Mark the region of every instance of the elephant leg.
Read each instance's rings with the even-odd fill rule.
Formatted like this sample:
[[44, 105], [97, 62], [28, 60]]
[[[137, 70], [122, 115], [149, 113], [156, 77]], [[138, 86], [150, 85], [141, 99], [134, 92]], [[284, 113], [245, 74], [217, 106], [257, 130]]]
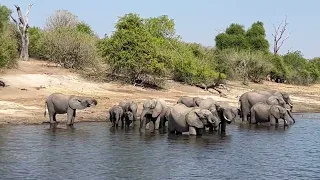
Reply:
[[54, 112], [50, 112], [49, 110], [49, 114], [50, 124], [55, 124], [56, 122], [56, 118], [55, 117], [56, 113]]
[[250, 122], [248, 123], [252, 124], [256, 124], [257, 123], [256, 120], [255, 116], [255, 112], [253, 109], [250, 114], [251, 118], [250, 116]]
[[189, 126], [189, 135], [197, 135], [197, 132], [195, 127]]
[[159, 115], [155, 121], [154, 125], [154, 129], [157, 130], [159, 129], [161, 119]]
[[142, 130], [143, 128], [143, 131], [146, 127], [146, 117], [140, 117], [140, 129]]
[[74, 124], [74, 122], [76, 115], [76, 111], [75, 109], [71, 120], [72, 124]]
[[74, 114], [74, 111], [76, 110], [69, 108], [68, 107], [67, 114], [67, 125], [72, 125], [72, 118]]
[[276, 118], [272, 115], [270, 113], [269, 117], [270, 125], [275, 125], [276, 123]]
[[203, 132], [204, 128], [203, 129], [201, 128], [195, 128], [196, 132], [196, 133], [197, 136], [201, 136]]

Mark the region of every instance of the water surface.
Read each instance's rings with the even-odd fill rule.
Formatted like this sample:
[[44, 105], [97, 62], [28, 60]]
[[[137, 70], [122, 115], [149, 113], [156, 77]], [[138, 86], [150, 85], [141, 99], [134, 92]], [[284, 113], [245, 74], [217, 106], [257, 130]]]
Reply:
[[125, 130], [111, 128], [109, 123], [75, 123], [74, 128], [67, 128], [64, 123], [55, 128], [51, 128], [47, 125], [13, 126], [0, 126], [0, 180], [13, 179], [56, 179], [98, 180], [105, 179], [224, 179], [309, 179], [320, 179], [320, 114], [296, 114], [297, 120], [296, 124], [288, 128], [233, 124], [227, 126], [227, 134], [222, 137], [216, 134], [205, 134], [201, 137], [190, 137], [186, 135], [177, 136], [159, 132], [153, 133], [139, 133], [138, 128]]

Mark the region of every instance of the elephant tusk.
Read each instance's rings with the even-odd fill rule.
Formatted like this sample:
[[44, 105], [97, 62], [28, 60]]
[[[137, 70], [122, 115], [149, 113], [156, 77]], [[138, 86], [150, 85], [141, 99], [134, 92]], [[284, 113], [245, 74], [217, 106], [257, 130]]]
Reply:
[[223, 114], [224, 119], [229, 122], [231, 122], [231, 120], [230, 120], [224, 115]]

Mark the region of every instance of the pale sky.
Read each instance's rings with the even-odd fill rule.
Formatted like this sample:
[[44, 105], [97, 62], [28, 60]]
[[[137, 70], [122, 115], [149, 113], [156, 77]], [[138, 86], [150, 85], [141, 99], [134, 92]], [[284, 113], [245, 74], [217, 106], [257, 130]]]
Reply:
[[29, 18], [29, 25], [32, 26], [44, 27], [46, 19], [49, 15], [53, 14], [55, 10], [62, 9], [68, 10], [90, 25], [95, 32], [101, 37], [106, 33], [111, 35], [118, 17], [130, 12], [140, 14], [143, 18], [163, 15], [167, 15], [175, 20], [177, 34], [181, 35], [183, 40], [189, 42], [196, 42], [208, 46], [215, 46], [214, 38], [218, 34], [217, 30], [224, 29], [232, 23], [238, 23], [243, 24], [247, 29], [254, 21], [260, 21], [264, 22], [268, 40], [270, 44], [270, 50], [272, 49], [273, 41], [272, 39], [273, 27], [272, 23], [279, 24], [287, 16], [288, 26], [289, 38], [284, 44], [279, 53], [286, 53], [289, 49], [294, 50], [300, 50], [306, 58], [311, 58], [320, 56], [318, 48], [320, 41], [319, 35], [320, 31], [320, 25], [319, 21], [320, 13], [319, 9], [320, 5], [320, 1], [312, 0], [305, 1], [283, 0], [265, 0], [261, 1], [247, 0], [179, 0], [119, 0], [115, 1], [91, 0], [53, 0], [0, 0], [0, 4], [3, 4], [14, 10], [14, 4], [18, 4], [22, 9], [24, 14], [29, 3], [34, 3]]

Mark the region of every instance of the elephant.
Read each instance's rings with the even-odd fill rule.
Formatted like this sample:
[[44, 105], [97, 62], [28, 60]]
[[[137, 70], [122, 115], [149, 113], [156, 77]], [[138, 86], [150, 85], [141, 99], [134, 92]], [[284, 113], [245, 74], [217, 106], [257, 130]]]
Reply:
[[212, 126], [217, 127], [219, 123], [219, 122], [214, 120], [214, 117], [210, 111], [206, 109], [204, 109], [197, 107], [188, 107], [183, 104], [180, 103], [173, 106], [170, 112], [170, 116], [168, 120], [168, 130], [170, 134], [181, 134], [184, 132], [189, 132], [189, 135], [202, 135], [202, 131], [205, 127], [206, 126]]
[[291, 111], [279, 105], [270, 105], [266, 103], [262, 102], [259, 102], [254, 105], [253, 106], [250, 111], [251, 120], [250, 122], [251, 124], [255, 124], [259, 122], [270, 122], [270, 125], [278, 124], [278, 120], [281, 119], [285, 120], [284, 121], [284, 126], [288, 126], [288, 122], [290, 122], [290, 124], [294, 124], [296, 122], [289, 116], [288, 112], [290, 112]]
[[[49, 95], [45, 102], [45, 106], [47, 107], [51, 125], [52, 124], [57, 123], [56, 118], [56, 114], [63, 114], [67, 113], [67, 125], [72, 125], [74, 122], [76, 115], [76, 110], [80, 110], [84, 109], [88, 107], [95, 106], [97, 105], [97, 101], [93, 98], [79, 96], [62, 94], [63, 93], [54, 93], [50, 95]], [[46, 111], [45, 109], [44, 116], [46, 116]]]
[[210, 98], [207, 98], [202, 101], [201, 102], [199, 105], [200, 108], [208, 109], [212, 104], [216, 103], [216, 102], [213, 98], [209, 97]]
[[141, 130], [146, 128], [146, 124], [152, 121], [154, 125], [154, 130], [157, 130], [164, 127], [165, 116], [167, 112], [167, 107], [168, 109], [167, 103], [163, 100], [153, 98], [148, 100], [147, 100], [144, 102], [142, 111], [140, 117], [140, 128]]
[[112, 123], [112, 127], [118, 127], [119, 122], [121, 119], [122, 123], [122, 127], [123, 125], [124, 121], [123, 123], [124, 112], [121, 106], [117, 105], [113, 105], [109, 110], [110, 120]]
[[[283, 99], [285, 103], [289, 105], [291, 110], [289, 111], [292, 111], [292, 106], [293, 108], [292, 102], [287, 92], [279, 92], [274, 90], [266, 91], [258, 91], [254, 90], [256, 91], [250, 91], [242, 94], [239, 99], [240, 109], [241, 113], [240, 115], [242, 118], [242, 122], [244, 122], [248, 121], [248, 118], [250, 114], [250, 110], [255, 103], [261, 102], [275, 104], [277, 104], [277, 100], [281, 105], [284, 105], [282, 99], [281, 101], [281, 97]], [[273, 96], [275, 97], [270, 97]]]
[[220, 119], [221, 123], [220, 122], [221, 127], [220, 128], [222, 133], [225, 133], [226, 127], [227, 124], [231, 124], [232, 121], [236, 121], [235, 120], [239, 115], [239, 109], [235, 107], [230, 106], [227, 102], [223, 102], [219, 101], [214, 104], [213, 104], [216, 108], [216, 110]]
[[187, 106], [188, 107], [198, 107], [201, 102], [202, 101], [205, 99], [198, 97], [182, 96], [178, 99], [177, 104], [180, 103], [181, 103]]
[[[133, 102], [135, 101], [131, 101], [123, 100], [125, 101], [121, 101], [119, 104], [119, 106], [121, 106], [124, 111], [125, 115], [130, 115], [131, 117], [131, 114], [129, 113], [129, 114], [125, 112], [127, 112], [131, 112], [133, 116], [133, 122], [137, 120], [137, 111], [138, 107], [137, 103]], [[130, 117], [126, 116], [126, 117], [130, 119]]]

